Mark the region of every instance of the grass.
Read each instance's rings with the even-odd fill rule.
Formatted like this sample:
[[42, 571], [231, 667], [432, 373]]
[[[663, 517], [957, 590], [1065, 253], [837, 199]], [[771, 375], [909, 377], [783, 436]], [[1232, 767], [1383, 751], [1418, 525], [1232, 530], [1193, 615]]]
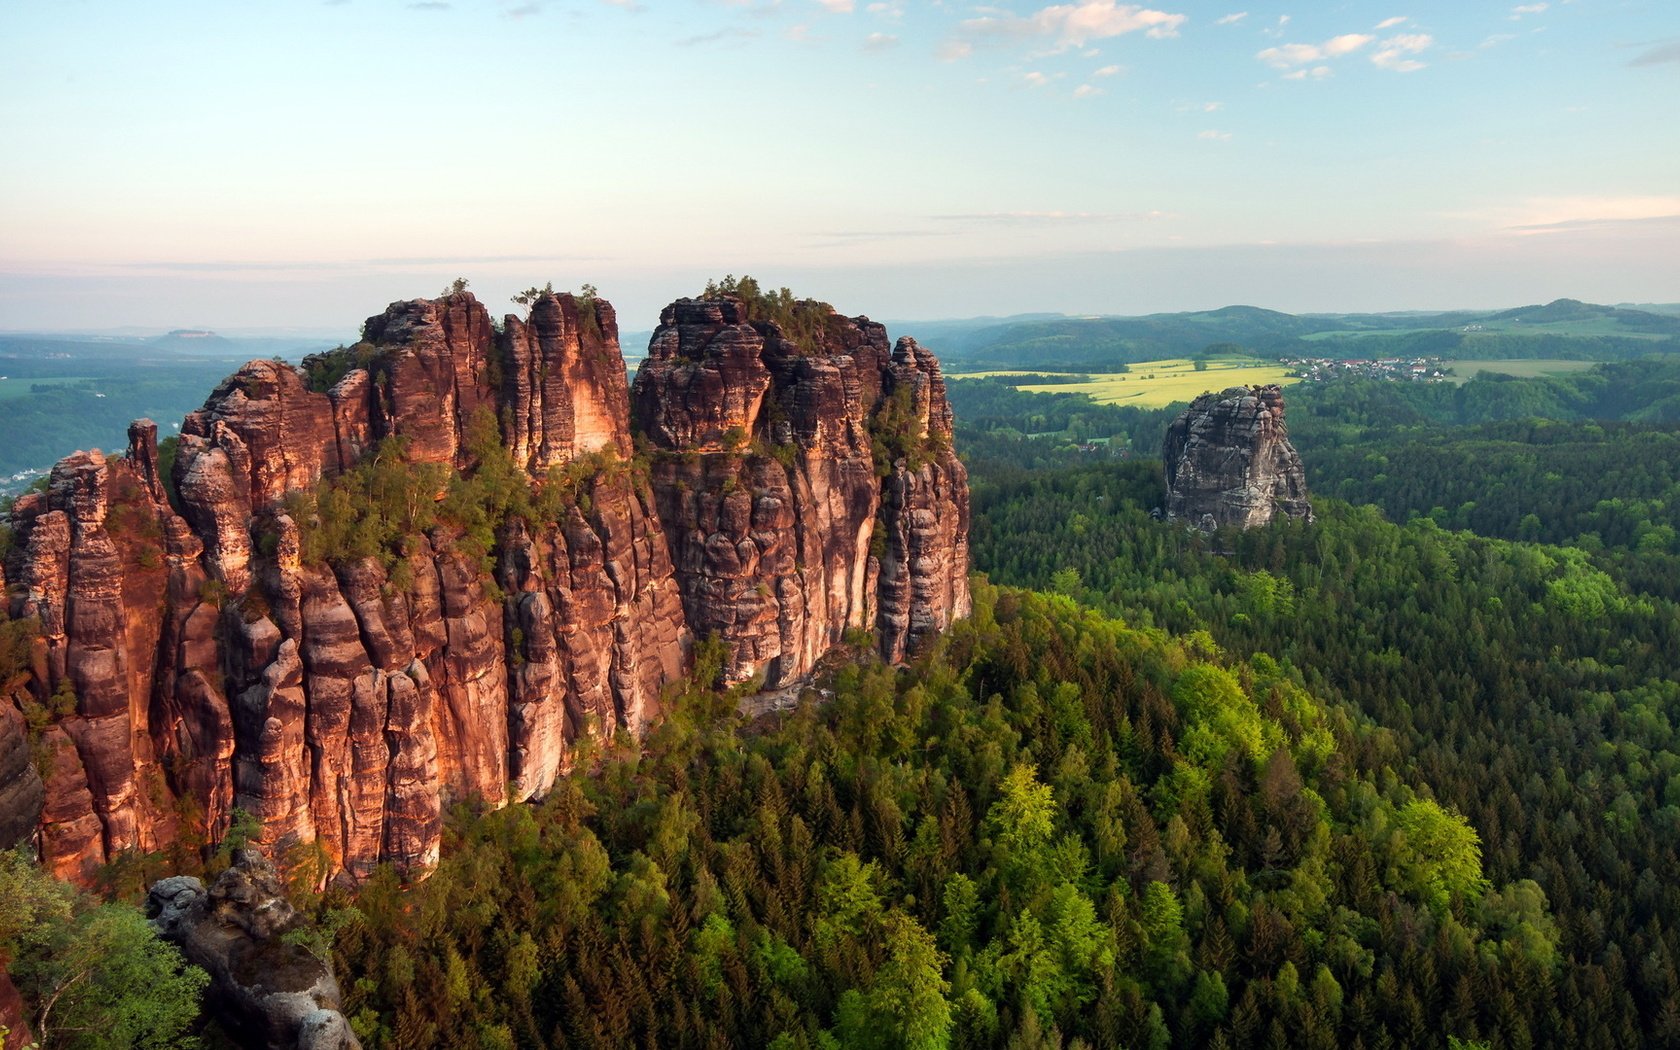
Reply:
[[[1132, 364], [1126, 374], [1093, 376], [1089, 382], [1065, 384], [1021, 384], [1018, 389], [1034, 393], [1084, 393], [1100, 404], [1130, 405], [1142, 408], [1157, 408], [1191, 400], [1201, 393], [1222, 390], [1228, 387], [1295, 383], [1282, 365], [1250, 359], [1221, 359], [1210, 361], [1205, 371], [1196, 371], [1190, 358], [1179, 358]], [[994, 372], [985, 374], [1004, 375], [1009, 373]]]
[[1522, 378], [1532, 378], [1583, 371], [1594, 366], [1598, 362], [1554, 359], [1522, 359], [1494, 360], [1463, 359], [1446, 361], [1446, 366], [1454, 371], [1449, 381], [1459, 384], [1467, 382], [1479, 372], [1484, 371]]

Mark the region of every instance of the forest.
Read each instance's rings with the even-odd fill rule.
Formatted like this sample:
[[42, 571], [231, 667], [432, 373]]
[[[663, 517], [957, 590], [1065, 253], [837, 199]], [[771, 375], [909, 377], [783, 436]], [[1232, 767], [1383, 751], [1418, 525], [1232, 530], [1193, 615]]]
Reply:
[[[385, 869], [360, 887], [320, 886], [307, 850], [278, 858], [346, 990], [345, 1013], [366, 1047], [1409, 1047], [1680, 1047], [1680, 738], [1680, 615], [1673, 364], [1653, 358], [1545, 380], [1476, 379], [1460, 387], [1340, 382], [1291, 389], [1288, 415], [1314, 489], [1317, 521], [1206, 535], [1163, 521], [1159, 440], [1173, 412], [1103, 407], [981, 380], [950, 384], [974, 490], [975, 612], [905, 668], [860, 656], [814, 682], [791, 711], [748, 717], [737, 694], [712, 687], [720, 651], [702, 645], [697, 666], [646, 741], [579, 746], [578, 771], [541, 802], [493, 812], [464, 800], [449, 813], [441, 866], [416, 885]], [[47, 1046], [233, 1046], [214, 1024], [163, 1008], [203, 982], [135, 925], [134, 903], [153, 876], [226, 866], [222, 849], [123, 859], [101, 876], [102, 897], [44, 887], [18, 859], [0, 866], [0, 883], [36, 911], [0, 910], [0, 949], [27, 1000], [39, 1005], [65, 977], [52, 961], [116, 944], [140, 978], [121, 988], [78, 984], [66, 1008], [115, 1012], [151, 1041], [111, 1042], [95, 1029], [59, 1028]], [[358, 509], [309, 542], [322, 560], [393, 543]], [[353, 473], [300, 498], [360, 507]], [[441, 512], [495, 500], [458, 480]]]

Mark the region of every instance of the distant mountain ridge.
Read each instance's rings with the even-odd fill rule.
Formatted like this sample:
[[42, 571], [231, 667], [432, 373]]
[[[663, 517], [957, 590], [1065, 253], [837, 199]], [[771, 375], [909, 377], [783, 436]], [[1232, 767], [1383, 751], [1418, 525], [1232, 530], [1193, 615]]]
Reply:
[[955, 368], [1001, 368], [1014, 367], [1088, 369], [1199, 354], [1242, 351], [1267, 357], [1428, 355], [1494, 358], [1544, 356], [1584, 359], [1619, 359], [1661, 350], [1680, 350], [1680, 315], [1559, 299], [1546, 304], [1491, 311], [1452, 311], [1436, 313], [1294, 314], [1247, 305], [1232, 305], [1213, 310], [1120, 317], [1057, 317], [1007, 322], [965, 330], [958, 328], [929, 340]]

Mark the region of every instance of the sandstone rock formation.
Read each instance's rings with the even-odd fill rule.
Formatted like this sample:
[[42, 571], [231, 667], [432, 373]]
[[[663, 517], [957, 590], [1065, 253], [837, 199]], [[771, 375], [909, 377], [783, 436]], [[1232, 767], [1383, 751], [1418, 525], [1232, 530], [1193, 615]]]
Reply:
[[1221, 526], [1248, 528], [1266, 524], [1277, 514], [1312, 521], [1305, 478], [1298, 454], [1290, 443], [1284, 419], [1284, 400], [1278, 385], [1253, 388], [1233, 387], [1216, 394], [1202, 394], [1169, 427], [1163, 447], [1168, 517], [1208, 531]]
[[0, 1029], [4, 1036], [0, 1041], [0, 1050], [26, 1050], [34, 1044], [26, 1013], [26, 1007], [20, 994], [8, 975], [0, 970]]
[[44, 788], [30, 753], [27, 727], [23, 715], [14, 704], [0, 697], [0, 848], [9, 848], [29, 838], [39, 821], [45, 799]]
[[736, 298], [680, 300], [665, 309], [632, 389], [634, 421], [653, 449], [653, 485], [675, 563], [689, 625], [698, 636], [717, 635], [730, 646], [725, 677], [736, 682], [761, 677], [766, 688], [783, 687], [808, 671], [852, 629], [878, 632], [881, 650], [891, 660], [968, 611], [967, 560], [968, 495], [965, 470], [951, 449], [951, 416], [937, 362], [908, 338], [889, 349], [885, 328], [863, 317], [846, 319], [819, 302], [800, 303], [805, 332], [797, 339], [772, 321], [748, 319], [749, 305]]
[[274, 1050], [359, 1050], [360, 1044], [340, 1010], [341, 991], [329, 964], [298, 940], [285, 936], [303, 928], [305, 923], [285, 897], [283, 886], [274, 866], [255, 850], [240, 850], [208, 891], [197, 877], [175, 876], [152, 884], [145, 907], [161, 937], [179, 946], [188, 962], [203, 968], [212, 978], [206, 1001], [211, 1012], [247, 1046], [262, 1046]]
[[[783, 685], [806, 673], [853, 628], [874, 632], [892, 660], [967, 611], [967, 477], [950, 447], [951, 419], [937, 362], [909, 339], [890, 349], [881, 326], [820, 310], [817, 334], [798, 343], [770, 321], [749, 321], [741, 300], [682, 301], [669, 308], [635, 388], [636, 438], [614, 311], [604, 300], [548, 294], [498, 327], [471, 294], [395, 304], [366, 323], [362, 344], [293, 366], [254, 360], [227, 379], [183, 423], [171, 466], [149, 421], [134, 425], [125, 457], [78, 452], [54, 468], [49, 489], [16, 503], [8, 614], [40, 622], [20, 696], [62, 709], [18, 751], [16, 718], [0, 716], [0, 801], [14, 799], [53, 871], [82, 880], [119, 852], [219, 839], [237, 807], [257, 818], [255, 844], [277, 857], [298, 842], [319, 841], [337, 870], [359, 879], [383, 861], [416, 873], [436, 862], [445, 805], [472, 796], [494, 805], [543, 795], [570, 766], [577, 737], [639, 730], [657, 715], [662, 688], [688, 667], [692, 638], [717, 633], [731, 646], [729, 677]], [[46, 774], [37, 789], [16, 758], [33, 750]], [[396, 518], [425, 523], [396, 535], [373, 534]]]

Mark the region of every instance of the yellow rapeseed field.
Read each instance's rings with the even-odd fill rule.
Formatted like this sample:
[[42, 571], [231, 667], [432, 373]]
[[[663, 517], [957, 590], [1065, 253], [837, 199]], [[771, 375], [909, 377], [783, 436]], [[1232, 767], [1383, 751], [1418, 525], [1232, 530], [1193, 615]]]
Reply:
[[[1029, 392], [1089, 394], [1098, 403], [1154, 408], [1191, 400], [1202, 392], [1217, 391], [1230, 387], [1296, 382], [1281, 365], [1249, 359], [1212, 360], [1204, 371], [1195, 371], [1191, 359], [1180, 358], [1132, 364], [1128, 373], [1109, 375], [1092, 374], [1089, 382], [1069, 384], [1020, 384], [1019, 389]], [[994, 371], [974, 374], [973, 377], [992, 376], [1067, 374], [1042, 372]]]

